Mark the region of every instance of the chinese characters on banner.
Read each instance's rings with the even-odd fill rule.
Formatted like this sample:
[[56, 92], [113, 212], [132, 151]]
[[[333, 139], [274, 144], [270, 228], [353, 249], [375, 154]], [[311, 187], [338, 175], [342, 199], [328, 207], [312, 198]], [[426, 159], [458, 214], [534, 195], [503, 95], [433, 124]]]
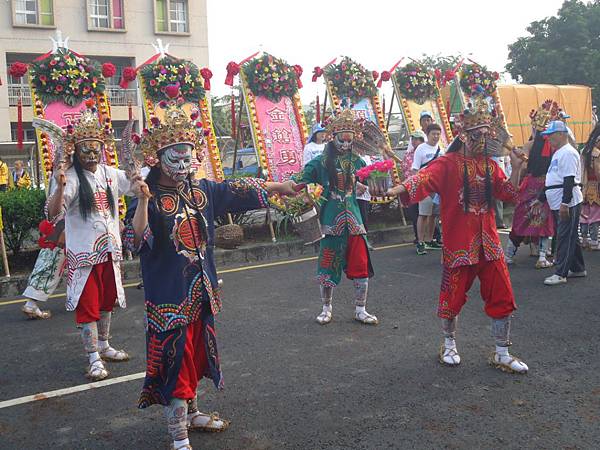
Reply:
[[302, 168], [302, 155], [303, 147], [300, 126], [297, 121], [292, 100], [286, 96], [275, 103], [264, 97], [260, 96], [255, 98], [256, 115], [264, 141], [267, 161], [271, 171], [273, 181], [285, 181], [293, 174], [299, 172]]
[[[85, 107], [84, 103], [81, 103], [75, 106], [71, 106], [67, 105], [61, 101], [55, 101], [44, 106], [44, 117], [45, 119], [54, 123], [64, 129], [71, 124], [75, 125], [78, 121]], [[54, 147], [51, 141], [48, 144], [50, 160], [54, 160]]]

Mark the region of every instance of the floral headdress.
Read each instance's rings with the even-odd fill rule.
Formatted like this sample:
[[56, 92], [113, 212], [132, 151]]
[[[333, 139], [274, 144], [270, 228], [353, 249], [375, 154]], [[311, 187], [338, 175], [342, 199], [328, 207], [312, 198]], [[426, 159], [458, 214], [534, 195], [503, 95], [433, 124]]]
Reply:
[[326, 132], [329, 137], [331, 137], [341, 132], [350, 132], [354, 133], [356, 139], [360, 139], [362, 135], [361, 133], [362, 129], [363, 120], [356, 118], [352, 110], [346, 109], [336, 114], [337, 115], [326, 124]]
[[144, 129], [141, 137], [137, 135], [133, 137], [134, 142], [138, 145], [142, 152], [146, 163], [150, 166], [154, 166], [158, 161], [158, 155], [160, 151], [169, 146], [177, 144], [190, 144], [197, 152], [204, 143], [204, 139], [205, 133], [202, 122], [198, 121], [199, 115], [198, 111], [193, 111], [189, 117], [183, 109], [174, 101], [170, 102], [162, 102], [158, 105], [165, 108], [164, 119], [162, 122], [158, 117], [154, 116], [151, 119], [152, 128]]
[[532, 127], [539, 131], [544, 131], [547, 125], [551, 121], [558, 120], [561, 110], [556, 102], [548, 99], [536, 110], [531, 110], [530, 115], [531, 123]]
[[473, 102], [468, 105], [468, 106], [460, 116], [459, 123], [460, 132], [467, 132], [482, 127], [491, 127], [494, 121], [495, 111], [491, 109], [489, 104], [484, 97], [478, 96], [473, 98]]
[[73, 155], [76, 145], [82, 142], [89, 141], [95, 141], [102, 142], [107, 147], [111, 147], [114, 143], [114, 137], [109, 118], [105, 119], [104, 124], [101, 123], [96, 109], [92, 107], [84, 110], [78, 122], [74, 125], [68, 125], [64, 139], [65, 151], [68, 155]]

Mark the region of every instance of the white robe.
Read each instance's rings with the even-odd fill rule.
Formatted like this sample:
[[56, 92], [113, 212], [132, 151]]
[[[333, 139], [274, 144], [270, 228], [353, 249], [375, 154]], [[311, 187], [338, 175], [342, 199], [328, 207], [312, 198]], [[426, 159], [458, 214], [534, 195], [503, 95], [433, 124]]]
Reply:
[[122, 195], [134, 195], [131, 191], [131, 185], [124, 171], [100, 163], [95, 173], [84, 170], [85, 175], [94, 193], [94, 200], [95, 206], [88, 218], [84, 221], [79, 210], [79, 179], [73, 167], [66, 172], [67, 181], [64, 191], [66, 251], [67, 257], [67, 289], [66, 310], [71, 311], [75, 310], [88, 278], [94, 265], [103, 263], [109, 260], [109, 254], [112, 258], [118, 302], [121, 307], [126, 307], [124, 291], [121, 279], [120, 261], [123, 259], [118, 210], [113, 217], [110, 211], [106, 195], [106, 187], [110, 184], [114, 200], [115, 208], [118, 208], [118, 198]]

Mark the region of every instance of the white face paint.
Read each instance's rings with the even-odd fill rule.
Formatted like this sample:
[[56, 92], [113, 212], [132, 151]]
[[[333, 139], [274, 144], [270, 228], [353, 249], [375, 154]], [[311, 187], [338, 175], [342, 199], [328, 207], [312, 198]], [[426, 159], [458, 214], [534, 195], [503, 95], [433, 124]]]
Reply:
[[187, 177], [191, 170], [192, 156], [192, 146], [189, 144], [178, 144], [167, 147], [162, 153], [160, 157], [161, 169], [166, 176], [177, 182], [184, 181]]

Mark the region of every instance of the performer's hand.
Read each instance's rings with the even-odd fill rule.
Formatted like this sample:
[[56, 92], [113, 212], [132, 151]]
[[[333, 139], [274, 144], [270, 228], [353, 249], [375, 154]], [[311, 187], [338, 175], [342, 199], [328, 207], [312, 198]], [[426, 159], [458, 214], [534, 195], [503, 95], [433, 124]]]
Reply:
[[569, 220], [570, 216], [569, 208], [567, 205], [563, 204], [561, 204], [559, 210], [559, 214], [560, 220], [565, 221]]
[[271, 193], [277, 193], [281, 195], [285, 195], [292, 196], [297, 194], [298, 191], [297, 186], [299, 185], [292, 180], [287, 181], [282, 183], [276, 182], [267, 182], [266, 185], [267, 190]]
[[368, 189], [367, 186], [359, 182], [357, 182], [356, 185], [356, 191], [357, 195], [363, 195], [366, 191]]
[[147, 199], [151, 197], [148, 186], [147, 185], [140, 174], [136, 174], [131, 177], [132, 189], [136, 196], [140, 199], [145, 198]]
[[391, 197], [397, 196], [406, 192], [406, 188], [401, 184], [398, 185], [391, 188], [387, 190], [386, 196]]
[[535, 199], [530, 205], [531, 214], [534, 216], [539, 216], [541, 213], [542, 203], [537, 199]]

